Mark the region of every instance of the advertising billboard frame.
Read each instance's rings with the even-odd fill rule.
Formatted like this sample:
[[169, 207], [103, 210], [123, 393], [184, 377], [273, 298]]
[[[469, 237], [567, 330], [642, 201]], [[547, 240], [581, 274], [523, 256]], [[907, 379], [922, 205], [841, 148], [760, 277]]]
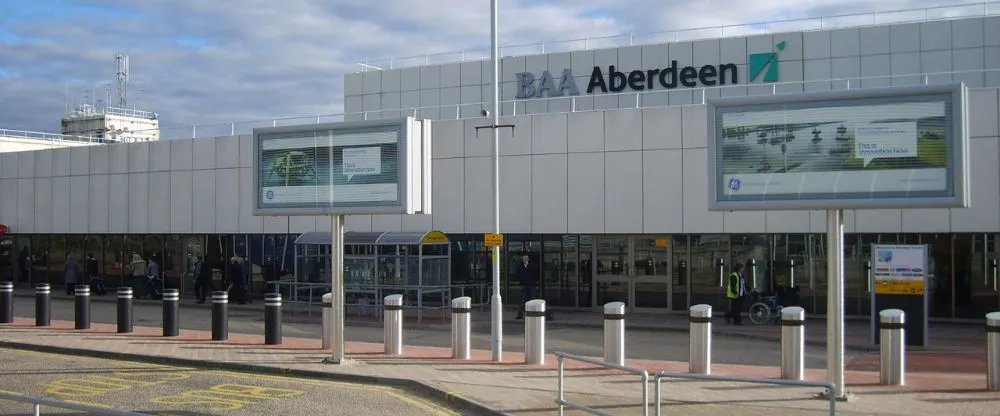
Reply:
[[[707, 128], [708, 211], [807, 210], [832, 209], [889, 209], [912, 208], [955, 208], [968, 207], [969, 187], [967, 89], [963, 82], [945, 84], [853, 89], [843, 90], [714, 98], [706, 99]], [[734, 200], [724, 198], [721, 194], [724, 176], [718, 158], [722, 148], [722, 132], [719, 127], [719, 116], [729, 108], [739, 107], [748, 109], [772, 107], [776, 105], [794, 104], [809, 108], [808, 104], [815, 103], [814, 108], [833, 107], [823, 105], [843, 101], [871, 99], [904, 99], [911, 96], [916, 99], [934, 96], [948, 96], [950, 107], [951, 156], [947, 159], [950, 168], [947, 196], [881, 197], [877, 195], [870, 197], [831, 197]]]
[[[414, 214], [430, 212], [430, 120], [417, 120], [413, 117], [387, 119], [323, 123], [273, 127], [255, 128], [252, 133], [254, 216], [300, 216], [347, 215]], [[269, 207], [263, 204], [263, 189], [261, 185], [261, 163], [262, 141], [274, 135], [344, 130], [379, 127], [398, 128], [399, 134], [396, 143], [396, 174], [397, 198], [394, 204], [360, 204], [348, 207], [330, 205], [320, 206], [291, 206]]]

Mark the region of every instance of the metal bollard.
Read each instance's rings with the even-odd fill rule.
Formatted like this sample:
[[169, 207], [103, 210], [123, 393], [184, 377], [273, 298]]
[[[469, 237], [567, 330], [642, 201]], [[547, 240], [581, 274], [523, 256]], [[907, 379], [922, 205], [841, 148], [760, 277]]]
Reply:
[[50, 302], [51, 288], [49, 284], [45, 283], [36, 284], [35, 291], [36, 298], [35, 307], [36, 326], [49, 326], [51, 323], [51, 306]]
[[89, 329], [91, 325], [90, 318], [90, 289], [89, 285], [77, 285], [74, 290], [75, 316], [75, 329]]
[[904, 311], [897, 309], [889, 309], [879, 312], [880, 328], [880, 380], [882, 385], [905, 385], [905, 332], [904, 328], [905, 316]]
[[402, 354], [402, 305], [403, 295], [398, 294], [389, 295], [384, 298], [384, 350], [385, 354], [394, 355], [398, 355]]
[[605, 362], [624, 366], [625, 362], [625, 345], [624, 341], [625, 335], [625, 302], [611, 302], [604, 305], [604, 358]]
[[540, 299], [529, 300], [525, 304], [525, 335], [524, 340], [525, 344], [524, 348], [525, 354], [524, 353], [525, 364], [545, 365], [545, 301]]
[[471, 358], [471, 343], [470, 339], [471, 323], [471, 297], [460, 297], [452, 300], [452, 357], [466, 360]]
[[164, 289], [162, 297], [162, 314], [163, 336], [168, 337], [179, 336], [179, 289]]
[[986, 329], [987, 335], [987, 385], [988, 391], [1000, 391], [1000, 312], [992, 312], [986, 315], [987, 323]]
[[228, 340], [228, 294], [224, 291], [214, 291], [212, 294], [212, 341]]
[[133, 289], [130, 287], [119, 287], [117, 290], [117, 333], [129, 333], [133, 332]]
[[281, 310], [282, 300], [280, 293], [270, 293], [265, 295], [265, 345], [280, 345], [282, 341], [282, 314]]
[[804, 346], [805, 336], [804, 332], [805, 316], [804, 308], [799, 307], [786, 307], [781, 310], [782, 329], [781, 330], [781, 376], [783, 379], [796, 380], [804, 380]]
[[332, 319], [332, 293], [327, 293], [322, 296], [322, 349], [331, 349], [331, 324], [330, 320]]
[[690, 307], [689, 314], [690, 325], [689, 366], [689, 372], [695, 374], [711, 374], [711, 326], [712, 306], [705, 304], [701, 304]]
[[14, 315], [13, 310], [13, 282], [4, 281], [6, 282], [0, 282], [0, 324], [12, 323]]

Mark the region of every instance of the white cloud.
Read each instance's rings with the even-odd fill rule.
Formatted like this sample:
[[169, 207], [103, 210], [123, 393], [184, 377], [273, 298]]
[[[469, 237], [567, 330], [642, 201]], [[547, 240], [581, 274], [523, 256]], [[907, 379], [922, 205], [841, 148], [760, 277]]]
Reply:
[[[0, 113], [0, 127], [54, 132], [65, 109], [67, 84], [71, 103], [79, 103], [82, 91], [94, 89], [94, 83], [114, 78], [114, 50], [126, 51], [131, 56], [133, 86], [131, 95], [143, 109], [160, 113], [165, 126], [211, 123], [339, 113], [343, 104], [343, 74], [359, 70], [355, 62], [364, 57], [381, 58], [474, 49], [488, 55], [490, 29], [489, 0], [383, 0], [378, 2], [294, 0], [143, 0], [78, 0], [61, 2], [91, 7], [86, 13], [71, 10], [68, 17], [48, 17], [43, 13], [4, 19], [0, 12], [0, 94], [6, 101]], [[874, 3], [852, 0], [807, 1], [803, 0], [700, 0], [684, 2], [645, 0], [618, 2], [587, 0], [510, 0], [501, 2], [501, 42], [509, 45], [568, 39], [593, 38], [631, 32], [639, 33], [871, 11]], [[881, 11], [957, 3], [952, 1], [883, 0], [877, 3]], [[507, 53], [529, 53], [532, 48], [507, 49]], [[885, 14], [882, 19], [902, 19], [906, 14]], [[797, 22], [780, 28], [795, 31]], [[104, 98], [103, 88], [97, 88], [97, 97]], [[4, 12], [21, 7], [6, 5]]]

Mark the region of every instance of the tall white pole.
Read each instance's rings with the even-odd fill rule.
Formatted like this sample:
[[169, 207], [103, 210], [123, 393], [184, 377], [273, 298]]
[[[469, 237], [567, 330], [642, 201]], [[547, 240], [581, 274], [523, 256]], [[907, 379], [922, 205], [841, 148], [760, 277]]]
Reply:
[[[493, 87], [492, 108], [494, 173], [493, 177], [494, 205], [494, 233], [500, 234], [500, 182], [499, 159], [499, 131], [497, 126], [499, 122], [499, 53], [498, 30], [499, 19], [498, 14], [498, 0], [491, 0], [492, 4], [491, 15], [491, 42], [493, 70], [492, 89]], [[492, 268], [493, 292], [491, 300], [491, 326], [492, 360], [499, 362], [503, 360], [502, 335], [502, 303], [500, 291], [500, 246], [492, 247]]]
[[844, 367], [844, 281], [843, 211], [839, 209], [828, 209], [827, 214], [827, 278], [828, 282], [827, 307], [827, 363], [828, 381], [835, 385], [836, 391], [831, 393], [838, 399], [846, 398]]
[[331, 215], [331, 225], [332, 241], [330, 254], [331, 260], [331, 316], [331, 353], [330, 362], [338, 364], [345, 360], [344, 307], [343, 262], [343, 225], [344, 215]]

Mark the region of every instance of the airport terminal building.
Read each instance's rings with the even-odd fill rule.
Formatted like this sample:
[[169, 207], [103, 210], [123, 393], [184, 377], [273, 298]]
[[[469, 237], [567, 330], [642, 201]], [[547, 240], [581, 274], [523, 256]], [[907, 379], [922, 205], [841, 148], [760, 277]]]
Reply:
[[[500, 130], [501, 222], [505, 271], [526, 253], [537, 263], [545, 299], [553, 307], [593, 308], [612, 300], [624, 301], [636, 312], [684, 311], [696, 303], [725, 304], [716, 264], [755, 261], [758, 291], [789, 284], [793, 268], [802, 303], [810, 314], [826, 313], [826, 211], [715, 212], [708, 209], [706, 98], [963, 82], [968, 88], [970, 208], [845, 210], [846, 314], [869, 316], [869, 288], [863, 267], [875, 243], [927, 244], [930, 258], [930, 317], [974, 320], [1000, 307], [994, 263], [1000, 252], [1000, 16], [989, 14], [962, 18], [723, 37], [599, 49], [588, 48], [501, 59], [501, 122], [514, 128]], [[247, 128], [241, 134], [0, 154], [0, 220], [9, 230], [4, 240], [5, 268], [21, 282], [60, 282], [65, 253], [95, 253], [111, 285], [125, 273], [126, 253], [139, 252], [160, 260], [169, 281], [182, 280], [193, 256], [205, 256], [219, 264], [235, 254], [249, 258], [258, 281], [293, 277], [292, 245], [302, 233], [330, 231], [329, 217], [254, 217], [252, 136]], [[488, 59], [389, 69], [372, 69], [345, 75], [345, 121], [412, 116], [433, 120], [433, 214], [346, 216], [348, 233], [442, 231], [451, 243], [452, 283], [489, 284], [492, 259], [482, 239], [493, 230], [492, 140], [481, 110], [490, 108], [492, 65]], [[820, 146], [835, 144], [838, 126], [830, 125], [798, 140]], [[519, 282], [503, 277], [505, 303], [519, 301]]]

